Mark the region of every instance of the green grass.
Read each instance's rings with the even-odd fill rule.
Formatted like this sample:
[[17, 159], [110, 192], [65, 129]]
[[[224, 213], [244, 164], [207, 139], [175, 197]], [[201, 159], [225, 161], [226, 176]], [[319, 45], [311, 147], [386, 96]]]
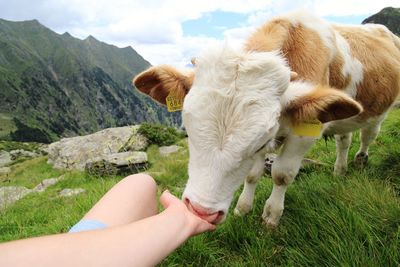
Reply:
[[[320, 140], [306, 156], [327, 163], [328, 167], [308, 167], [301, 172], [286, 194], [285, 210], [279, 226], [276, 230], [267, 230], [262, 223], [261, 216], [264, 203], [272, 189], [271, 177], [262, 177], [257, 189], [254, 208], [247, 216], [240, 218], [232, 216], [232, 210], [241, 191], [237, 192], [226, 222], [215, 231], [192, 238], [162, 262], [160, 266], [400, 266], [400, 142], [400, 108], [391, 113], [382, 128], [382, 132], [370, 149], [370, 161], [367, 169], [359, 170], [349, 163], [349, 171], [346, 176], [336, 177], [332, 175], [335, 158], [335, 145], [333, 140], [326, 141]], [[80, 172], [67, 172], [63, 181], [41, 193], [32, 194], [0, 213], [0, 237], [2, 241], [65, 231], [79, 219], [111, 186], [121, 179], [121, 177], [95, 178]], [[159, 185], [159, 193], [167, 188], [178, 196], [183, 192], [187, 175], [188, 152], [186, 143], [182, 141], [178, 143], [185, 148], [165, 159], [159, 155], [157, 146], [153, 145], [147, 149], [151, 167], [147, 170], [156, 180]], [[12, 167], [12, 172], [7, 178], [0, 177], [1, 184], [12, 184], [32, 187], [42, 179], [60, 175], [64, 172], [53, 170], [43, 158], [29, 160]], [[72, 198], [62, 199], [56, 197], [59, 190], [65, 188], [84, 187], [88, 192]], [[353, 158], [358, 148], [359, 138], [355, 133], [349, 157]]]
[[17, 129], [13, 120], [12, 116], [8, 115], [9, 114], [0, 113], [0, 139], [8, 139], [11, 132], [15, 131]]

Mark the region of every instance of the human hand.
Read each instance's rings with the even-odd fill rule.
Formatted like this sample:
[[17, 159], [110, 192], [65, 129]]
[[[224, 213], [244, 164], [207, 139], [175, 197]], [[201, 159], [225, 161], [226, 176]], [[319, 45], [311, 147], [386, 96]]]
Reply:
[[183, 216], [186, 224], [189, 231], [189, 236], [193, 236], [204, 232], [214, 230], [216, 226], [197, 216], [190, 212], [185, 204], [179, 199], [173, 195], [167, 190], [163, 192], [160, 198], [160, 201], [164, 208], [168, 211], [176, 213], [176, 216]]

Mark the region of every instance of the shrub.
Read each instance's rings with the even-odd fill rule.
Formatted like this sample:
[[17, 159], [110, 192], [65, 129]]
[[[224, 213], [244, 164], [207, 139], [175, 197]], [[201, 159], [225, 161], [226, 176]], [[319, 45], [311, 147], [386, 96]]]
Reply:
[[178, 132], [175, 128], [163, 126], [164, 125], [155, 125], [147, 123], [143, 123], [138, 130], [138, 133], [144, 135], [149, 140], [149, 144], [155, 144], [161, 146], [166, 146], [171, 145], [186, 136], [182, 133]]

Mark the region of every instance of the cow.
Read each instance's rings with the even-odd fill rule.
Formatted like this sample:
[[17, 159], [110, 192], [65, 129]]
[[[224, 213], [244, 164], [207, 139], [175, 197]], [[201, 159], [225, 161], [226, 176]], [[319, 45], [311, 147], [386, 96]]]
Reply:
[[244, 187], [234, 211], [235, 215], [244, 215], [252, 209], [256, 184], [263, 173], [265, 156], [268, 151], [277, 150], [278, 154], [271, 171], [273, 186], [270, 197], [265, 202], [262, 217], [267, 226], [276, 227], [283, 213], [285, 192], [298, 173], [304, 155], [322, 135], [334, 136], [336, 143], [336, 161], [334, 167], [334, 175], [344, 175], [347, 169], [348, 153], [353, 131], [360, 130], [360, 147], [354, 158], [355, 165], [362, 167], [368, 162], [368, 147], [378, 134], [382, 123], [398, 95], [400, 88], [400, 39], [382, 25], [343, 25], [331, 24], [309, 13], [300, 11], [273, 18], [252, 33], [241, 49], [233, 49], [227, 44], [209, 49], [196, 59], [194, 69], [183, 71], [164, 65], [152, 67], [138, 75], [133, 82], [138, 90], [165, 105], [168, 97], [183, 102], [182, 119], [188, 135], [189, 157], [187, 184], [182, 197], [190, 210], [207, 221], [216, 224], [224, 221], [235, 192], [244, 181]]

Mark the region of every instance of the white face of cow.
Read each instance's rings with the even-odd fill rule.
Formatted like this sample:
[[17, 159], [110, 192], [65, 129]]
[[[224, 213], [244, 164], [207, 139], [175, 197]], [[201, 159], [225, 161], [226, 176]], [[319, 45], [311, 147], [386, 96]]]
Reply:
[[184, 101], [183, 114], [183, 122], [189, 137], [189, 149], [190, 153], [189, 168], [189, 177], [183, 197], [198, 214], [213, 222], [221, 222], [225, 217], [235, 192], [240, 186], [252, 167], [256, 153], [269, 141], [274, 137], [279, 127], [278, 121], [281, 109], [280, 98], [288, 86], [290, 78], [290, 71], [284, 59], [277, 53], [258, 53], [238, 52], [225, 47], [221, 49], [210, 51], [196, 61], [195, 79], [191, 88]]

